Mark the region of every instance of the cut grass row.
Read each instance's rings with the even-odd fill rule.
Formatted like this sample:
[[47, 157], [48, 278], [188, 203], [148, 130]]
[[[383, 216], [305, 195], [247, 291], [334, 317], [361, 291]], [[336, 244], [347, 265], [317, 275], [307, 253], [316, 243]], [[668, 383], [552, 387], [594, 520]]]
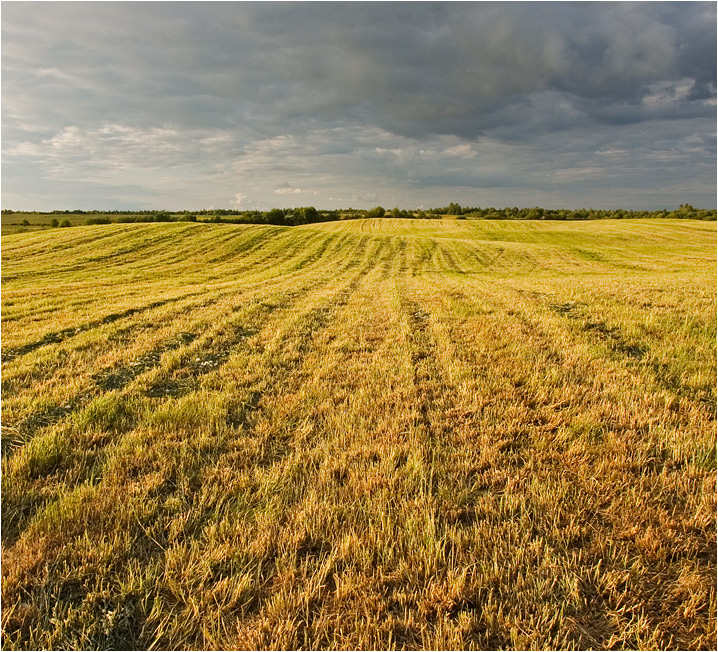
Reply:
[[[296, 229], [198, 225], [116, 225], [83, 229], [58, 249], [50, 234], [19, 234], [3, 241], [3, 376], [2, 540], [3, 648], [457, 648], [714, 648], [716, 644], [715, 451], [715, 224], [676, 223], [663, 237], [647, 223], [611, 223], [595, 242], [575, 223], [578, 247], [601, 255], [589, 261], [545, 225], [540, 244], [490, 240], [472, 223], [437, 237], [418, 232], [437, 225], [412, 221], [390, 233], [352, 233], [362, 222]], [[35, 294], [53, 282], [62, 292]], [[101, 237], [92, 253], [90, 229]]]

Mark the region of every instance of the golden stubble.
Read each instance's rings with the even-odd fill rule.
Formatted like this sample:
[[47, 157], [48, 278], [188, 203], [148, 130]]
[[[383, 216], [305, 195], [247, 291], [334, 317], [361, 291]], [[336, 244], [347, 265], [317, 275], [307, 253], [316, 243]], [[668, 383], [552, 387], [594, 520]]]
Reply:
[[295, 228], [192, 224], [103, 226], [3, 237], [2, 619], [4, 648], [213, 648], [459, 649], [714, 648], [716, 644], [715, 463], [715, 224], [660, 221], [519, 224], [472, 221], [363, 220]]

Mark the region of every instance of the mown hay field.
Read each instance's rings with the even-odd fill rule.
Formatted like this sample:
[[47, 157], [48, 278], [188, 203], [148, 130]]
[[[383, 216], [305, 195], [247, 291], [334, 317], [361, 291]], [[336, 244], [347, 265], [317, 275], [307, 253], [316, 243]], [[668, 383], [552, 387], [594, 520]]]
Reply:
[[433, 649], [564, 648], [716, 649], [716, 224], [710, 222], [641, 220], [558, 223], [383, 219], [348, 221], [293, 228], [202, 224], [137, 224], [82, 227], [2, 237], [2, 649], [213, 648]]

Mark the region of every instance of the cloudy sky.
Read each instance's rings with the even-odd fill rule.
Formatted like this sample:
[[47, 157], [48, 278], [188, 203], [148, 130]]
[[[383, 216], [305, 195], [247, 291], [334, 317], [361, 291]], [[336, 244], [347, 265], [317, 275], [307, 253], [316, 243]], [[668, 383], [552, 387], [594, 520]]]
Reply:
[[182, 208], [361, 207], [432, 207], [455, 201], [472, 206], [504, 206], [670, 208], [685, 202], [704, 208], [716, 207], [716, 4], [712, 2], [644, 3], [215, 3], [3, 2], [2, 7], [2, 207], [16, 210]]

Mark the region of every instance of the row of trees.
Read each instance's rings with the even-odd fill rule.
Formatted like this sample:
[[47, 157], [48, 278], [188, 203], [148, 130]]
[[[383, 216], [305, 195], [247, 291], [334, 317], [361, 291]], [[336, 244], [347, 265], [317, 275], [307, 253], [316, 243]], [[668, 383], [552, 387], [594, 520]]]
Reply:
[[451, 215], [483, 219], [546, 220], [583, 220], [606, 219], [645, 218], [694, 219], [705, 220], [716, 220], [716, 210], [697, 209], [689, 204], [681, 204], [677, 210], [670, 211], [666, 209], [654, 211], [635, 211], [618, 209], [600, 210], [591, 208], [587, 209], [549, 209], [538, 207], [525, 208], [509, 207], [500, 209], [494, 208], [463, 207], [456, 203], [452, 203], [445, 207], [429, 209], [429, 213], [436, 215]]
[[[177, 221], [246, 224], [265, 224], [289, 226], [348, 219], [373, 218], [439, 219], [445, 215], [455, 216], [459, 219], [546, 220], [584, 220], [638, 218], [659, 218], [716, 220], [716, 210], [697, 209], [689, 204], [682, 204], [675, 210], [644, 211], [580, 209], [548, 209], [539, 207], [525, 208], [512, 207], [502, 208], [463, 207], [455, 202], [447, 206], [422, 210], [407, 211], [395, 207], [390, 210], [377, 206], [368, 210], [353, 208], [329, 211], [321, 211], [312, 206], [295, 208], [275, 208], [268, 211], [234, 211], [226, 209], [210, 209], [194, 212], [186, 211], [172, 212], [156, 210], [150, 211], [52, 211], [51, 215], [88, 215], [85, 224], [99, 224], [141, 222], [173, 222]], [[2, 210], [3, 216], [30, 214], [22, 211]], [[60, 225], [56, 218], [51, 222], [52, 226]], [[22, 224], [28, 223], [26, 218]]]
[[90, 217], [85, 220], [85, 224], [98, 224], [144, 222], [198, 222], [246, 224], [266, 224], [290, 226], [342, 219], [342, 215], [337, 211], [318, 211], [314, 206], [289, 209], [280, 209], [276, 208], [266, 212], [258, 211], [248, 211], [240, 212], [221, 209], [204, 210], [194, 213], [184, 211], [177, 213], [171, 213], [164, 211], [153, 211], [138, 213], [113, 215], [105, 214], [95, 217]]

